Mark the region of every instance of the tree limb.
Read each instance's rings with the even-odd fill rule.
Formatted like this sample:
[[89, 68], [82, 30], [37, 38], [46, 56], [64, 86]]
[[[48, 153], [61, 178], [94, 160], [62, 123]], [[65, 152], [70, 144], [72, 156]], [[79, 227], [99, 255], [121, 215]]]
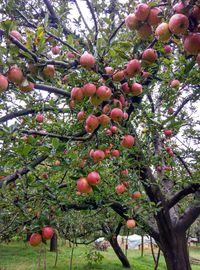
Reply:
[[71, 94], [70, 96], [70, 93], [65, 91], [65, 90], [58, 88], [47, 85], [39, 84], [35, 84], [34, 87], [35, 90], [39, 90], [46, 91], [50, 93], [52, 93], [64, 96], [68, 98], [70, 98]]

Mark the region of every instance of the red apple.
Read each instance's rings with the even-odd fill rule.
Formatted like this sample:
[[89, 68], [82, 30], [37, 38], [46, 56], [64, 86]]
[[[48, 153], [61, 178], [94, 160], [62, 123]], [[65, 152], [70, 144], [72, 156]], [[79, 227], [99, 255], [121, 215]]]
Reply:
[[127, 188], [129, 187], [129, 182], [127, 181], [123, 181], [123, 185]]
[[173, 10], [177, 13], [182, 13], [182, 9], [183, 10], [185, 6], [183, 2], [182, 1], [178, 3], [177, 3], [173, 6]]
[[19, 84], [22, 82], [24, 77], [23, 74], [22, 70], [18, 67], [16, 66], [14, 66], [10, 68], [8, 72], [8, 80], [14, 83]]
[[74, 87], [71, 92], [71, 98], [75, 100], [76, 101], [82, 101], [83, 99], [83, 93], [82, 88], [76, 87]]
[[170, 114], [170, 115], [174, 113], [174, 109], [171, 107], [169, 108], [168, 108], [167, 112], [168, 110], [168, 114]]
[[74, 109], [75, 105], [75, 102], [72, 98], [69, 102], [69, 107], [70, 109]]
[[10, 35], [19, 41], [23, 40], [22, 39], [22, 36], [21, 35], [18, 31], [14, 30], [10, 32]]
[[98, 172], [94, 171], [92, 172], [90, 172], [87, 177], [87, 182], [91, 185], [98, 185], [100, 182], [101, 178]]
[[45, 173], [42, 173], [41, 177], [44, 179], [48, 179], [49, 177], [47, 172], [43, 172]]
[[167, 55], [168, 54], [172, 52], [172, 47], [169, 45], [165, 45], [164, 47], [164, 51]]
[[108, 66], [109, 67], [105, 67], [106, 74], [109, 75], [113, 75], [113, 68]]
[[6, 77], [1, 74], [0, 75], [0, 92], [2, 92], [6, 91], [6, 90], [8, 87], [8, 81]]
[[34, 83], [31, 82], [26, 79], [24, 80], [23, 81], [19, 87], [20, 90], [25, 93], [30, 92], [34, 89]]
[[169, 23], [168, 25], [171, 32], [175, 34], [184, 34], [187, 30], [189, 26], [189, 21], [187, 17], [183, 14], [176, 14], [174, 15], [170, 18]]
[[172, 167], [170, 166], [164, 166], [163, 170], [164, 169], [166, 171], [172, 171]]
[[139, 25], [139, 22], [135, 15], [136, 14], [130, 14], [126, 17], [125, 22], [126, 26], [131, 30], [137, 29]]
[[103, 107], [102, 111], [105, 115], [106, 114], [110, 112], [111, 108], [109, 104], [107, 104]]
[[111, 155], [114, 157], [119, 157], [120, 155], [120, 154], [119, 150], [114, 149], [114, 150], [111, 151]]
[[93, 130], [93, 131], [98, 127], [99, 123], [99, 122], [98, 118], [94, 115], [90, 115], [86, 120], [86, 124], [88, 127], [89, 128]]
[[94, 56], [86, 52], [80, 57], [80, 65], [81, 65], [86, 68], [88, 69], [94, 66], [95, 62], [95, 60]]
[[77, 191], [78, 191], [82, 193], [91, 193], [93, 191], [92, 188], [88, 183], [86, 178], [82, 177], [80, 178], [79, 178], [76, 185], [77, 189]]
[[121, 147], [122, 146], [126, 148], [131, 148], [135, 143], [135, 138], [131, 135], [127, 135], [123, 136], [121, 143]]
[[126, 121], [127, 120], [129, 116], [127, 112], [124, 112], [123, 117]]
[[110, 129], [106, 129], [106, 135], [108, 136], [112, 136], [113, 134], [111, 130]]
[[199, 67], [200, 65], [200, 53], [199, 53], [196, 58], [196, 62], [198, 65]]
[[168, 23], [162, 23], [156, 28], [155, 33], [156, 37], [161, 41], [168, 41], [171, 36], [171, 33], [169, 29]]
[[120, 81], [124, 79], [124, 70], [120, 70], [122, 71], [116, 71], [113, 73], [113, 77], [112, 77], [114, 81]]
[[150, 7], [146, 4], [142, 4], [144, 3], [140, 4], [139, 4], [136, 6], [135, 13], [136, 18], [140, 21], [144, 21], [146, 20], [148, 16], [150, 11]]
[[53, 237], [54, 233], [54, 229], [50, 227], [45, 227], [43, 228], [42, 229], [42, 237], [47, 240], [51, 239]]
[[153, 34], [152, 29], [150, 25], [146, 23], [145, 23], [138, 29], [138, 33], [137, 31], [139, 37], [143, 40], [145, 40], [149, 39], [152, 35]]
[[170, 83], [170, 87], [173, 88], [178, 88], [180, 85], [180, 81], [176, 79], [174, 81], [173, 79]]
[[123, 177], [127, 177], [129, 172], [128, 173], [128, 169], [124, 169], [126, 170], [123, 170], [120, 172]]
[[122, 184], [118, 184], [120, 185], [117, 185], [115, 189], [118, 194], [124, 193], [126, 191], [126, 187]]
[[[140, 60], [134, 59], [130, 61], [129, 62], [127, 66], [126, 71], [129, 77], [133, 77], [136, 73], [139, 73], [141, 69], [141, 65], [139, 61]], [[126, 83], [127, 85], [129, 84], [127, 83]], [[127, 86], [126, 87], [127, 89]]]
[[95, 163], [101, 161], [105, 158], [105, 154], [103, 150], [95, 150], [92, 155], [93, 158]]
[[97, 89], [96, 94], [102, 101], [104, 101], [110, 99], [110, 98], [112, 94], [112, 92], [110, 88], [106, 86], [101, 86]]
[[142, 71], [142, 76], [143, 78], [147, 78], [151, 76], [151, 73], [146, 71]]
[[42, 123], [44, 120], [44, 115], [40, 114], [37, 114], [35, 118], [36, 121], [40, 123]]
[[42, 236], [38, 233], [33, 233], [30, 238], [29, 242], [31, 246], [35, 246], [39, 245], [42, 241]]
[[60, 49], [59, 46], [55, 46], [51, 48], [52, 54], [54, 55], [58, 55], [60, 53]]
[[135, 192], [130, 196], [134, 199], [138, 199], [141, 198], [141, 193], [139, 191], [137, 191]]
[[172, 156], [174, 155], [173, 151], [171, 147], [166, 147], [166, 150], [169, 155]]
[[121, 85], [121, 89], [126, 93], [128, 93], [126, 94], [130, 93], [130, 88], [127, 82], [126, 82]]
[[115, 108], [111, 110], [110, 116], [112, 120], [116, 122], [120, 122], [123, 118], [123, 111], [122, 110], [118, 108]]
[[85, 115], [86, 116], [84, 111], [80, 111], [77, 115], [77, 116], [78, 121], [81, 121], [85, 119]]
[[55, 68], [54, 65], [49, 65], [45, 66], [42, 72], [44, 77], [46, 78], [50, 78], [54, 77], [55, 72]]
[[197, 55], [200, 51], [200, 33], [190, 33], [185, 37], [184, 42], [184, 50], [189, 54], [193, 55]]
[[67, 57], [70, 59], [74, 59], [75, 58], [75, 54], [71, 52], [67, 52]]
[[84, 85], [83, 88], [83, 92], [84, 96], [89, 97], [93, 96], [96, 92], [96, 85], [95, 85], [91, 83], [88, 83]]
[[157, 7], [154, 7], [150, 9], [149, 15], [147, 20], [148, 24], [153, 26], [158, 25], [161, 21], [161, 17], [160, 15], [162, 14], [162, 10]]
[[107, 127], [111, 120], [110, 117], [105, 114], [103, 114], [98, 117], [99, 121], [99, 122], [103, 127]]
[[156, 51], [154, 49], [150, 48], [148, 49], [147, 49], [143, 52], [142, 56], [142, 60], [146, 63], [149, 64], [153, 63], [157, 60], [158, 56]]
[[172, 130], [164, 130], [164, 135], [167, 137], [171, 137], [173, 133]]
[[136, 224], [135, 220], [131, 219], [129, 219], [128, 221], [127, 219], [126, 225], [128, 229], [134, 228], [136, 225]]
[[133, 83], [131, 87], [131, 94], [132, 92], [133, 96], [137, 96], [141, 94], [142, 94], [143, 91], [142, 86], [141, 84], [137, 83]]

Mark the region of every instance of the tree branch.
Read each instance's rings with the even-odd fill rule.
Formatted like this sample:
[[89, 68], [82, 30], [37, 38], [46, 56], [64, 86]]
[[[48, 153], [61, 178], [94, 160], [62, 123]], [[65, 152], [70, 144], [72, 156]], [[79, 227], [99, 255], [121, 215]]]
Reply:
[[181, 200], [188, 195], [194, 193], [198, 191], [200, 191], [200, 184], [198, 183], [194, 184], [192, 184], [184, 188], [178, 192], [176, 193], [175, 194], [172, 198], [168, 200], [168, 207], [169, 209], [173, 207], [175, 205]]
[[122, 21], [120, 24], [111, 35], [109, 38], [109, 42], [108, 40], [109, 44], [110, 44], [112, 40], [116, 35], [120, 29], [121, 29], [125, 22], [126, 21]]
[[13, 182], [17, 179], [26, 174], [30, 171], [31, 171], [31, 169], [36, 167], [38, 165], [43, 161], [46, 159], [47, 159], [48, 155], [43, 155], [39, 157], [34, 160], [29, 164], [25, 167], [18, 170], [14, 173], [4, 178], [2, 182], [0, 182], [0, 189], [4, 183], [5, 184], [7, 185], [12, 182]]
[[94, 22], [95, 28], [95, 36], [94, 40], [95, 44], [96, 45], [98, 34], [98, 27], [96, 18], [94, 13], [94, 9], [92, 3], [91, 4], [89, 0], [86, 0], [86, 2], [90, 11]]
[[52, 93], [64, 96], [68, 98], [72, 97], [71, 96], [70, 93], [65, 91], [65, 90], [58, 88], [46, 85], [39, 84], [35, 84], [34, 87], [35, 90], [39, 90], [46, 91], [50, 93]]

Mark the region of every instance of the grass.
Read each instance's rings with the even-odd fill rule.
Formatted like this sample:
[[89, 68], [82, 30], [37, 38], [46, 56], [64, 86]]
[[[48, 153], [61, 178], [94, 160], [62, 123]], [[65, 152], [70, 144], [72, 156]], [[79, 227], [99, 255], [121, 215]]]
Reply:
[[[8, 244], [0, 244], [0, 270], [38, 270], [38, 255], [40, 254], [42, 258], [41, 261], [41, 270], [44, 269], [44, 251], [39, 247], [31, 247], [25, 243], [16, 241]], [[92, 246], [79, 246], [74, 249], [73, 266], [73, 270], [98, 270], [119, 270], [123, 269], [119, 261], [111, 248], [109, 248], [107, 252], [100, 252], [104, 257], [102, 263], [89, 266], [86, 257], [86, 253]], [[47, 251], [47, 270], [65, 270], [69, 269], [71, 249], [63, 241], [59, 241], [59, 247], [57, 267], [54, 267], [55, 260], [56, 254], [51, 252]], [[128, 258], [131, 264], [131, 270], [153, 270], [153, 260], [150, 251], [145, 251], [144, 255], [141, 259], [140, 251], [136, 250], [128, 250]], [[195, 258], [200, 259], [200, 248], [194, 247], [190, 247], [190, 253], [191, 257]], [[166, 268], [162, 255], [159, 264], [158, 270], [165, 270]], [[192, 270], [200, 270], [200, 265], [192, 265]]]

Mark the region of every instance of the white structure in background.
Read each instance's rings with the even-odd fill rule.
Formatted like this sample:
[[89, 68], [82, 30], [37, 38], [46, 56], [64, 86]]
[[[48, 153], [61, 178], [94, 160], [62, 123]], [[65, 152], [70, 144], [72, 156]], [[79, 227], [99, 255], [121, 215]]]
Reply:
[[[118, 243], [119, 243], [121, 247], [126, 246], [126, 243], [129, 250], [130, 249], [140, 249], [142, 244], [142, 236], [140, 235], [134, 234], [127, 237], [128, 236], [118, 236]], [[154, 239], [152, 237], [150, 240], [150, 236], [143, 236], [144, 249], [150, 249], [151, 247], [151, 241], [154, 246], [156, 246], [156, 243]]]

